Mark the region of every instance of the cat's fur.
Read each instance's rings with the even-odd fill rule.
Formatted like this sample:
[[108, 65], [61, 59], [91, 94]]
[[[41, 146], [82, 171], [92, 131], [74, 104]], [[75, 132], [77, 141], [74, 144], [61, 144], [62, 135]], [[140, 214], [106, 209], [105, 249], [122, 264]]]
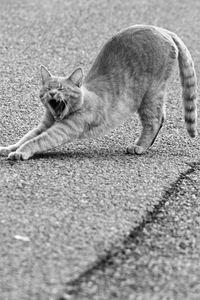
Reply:
[[123, 30], [110, 39], [102, 49], [84, 80], [81, 68], [76, 69], [69, 78], [52, 76], [45, 67], [41, 67], [42, 87], [40, 94], [40, 98], [45, 108], [45, 115], [37, 128], [29, 132], [16, 144], [6, 147], [0, 147], [0, 154], [7, 154], [9, 159], [21, 159], [25, 160], [31, 157], [36, 153], [40, 153], [63, 144], [76, 138], [94, 137], [119, 125], [133, 113], [138, 112], [142, 125], [142, 133], [135, 143], [128, 147], [128, 152], [140, 154], [146, 151], [153, 143], [165, 119], [164, 104], [167, 83], [178, 60], [180, 72], [186, 128], [191, 137], [195, 137], [197, 124], [197, 110], [196, 106], [197, 82], [193, 61], [187, 48], [178, 36], [164, 29], [152, 26], [136, 25]]

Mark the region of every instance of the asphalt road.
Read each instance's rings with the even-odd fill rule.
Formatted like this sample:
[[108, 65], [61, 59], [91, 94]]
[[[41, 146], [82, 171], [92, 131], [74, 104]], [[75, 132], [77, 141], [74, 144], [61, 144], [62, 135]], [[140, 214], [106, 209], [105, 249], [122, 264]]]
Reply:
[[[167, 104], [167, 121], [152, 149], [144, 156], [135, 156], [125, 155], [126, 146], [139, 135], [140, 127], [136, 116], [108, 135], [94, 140], [78, 141], [25, 162], [10, 162], [1, 156], [0, 161], [0, 300], [53, 300], [66, 283], [75, 282], [88, 270], [92, 270], [97, 262], [102, 262], [110, 250], [111, 256], [116, 244], [122, 248], [126, 240], [142, 223], [162, 200], [166, 192], [180, 176], [189, 169], [192, 162], [198, 162], [200, 149], [199, 138], [190, 141], [183, 124], [180, 82], [177, 71], [170, 85]], [[40, 86], [39, 66], [44, 63], [54, 74], [70, 73], [76, 66], [82, 66], [86, 73], [101, 47], [107, 39], [119, 30], [133, 24], [152, 24], [164, 27], [176, 32], [184, 41], [190, 50], [194, 60], [199, 79], [200, 51], [199, 31], [200, 25], [200, 5], [198, 0], [188, 1], [143, 0], [113, 1], [104, 0], [74, 1], [39, 0], [27, 1], [23, 0], [11, 1], [0, 0], [0, 145], [6, 145], [15, 141], [40, 121], [43, 110], [38, 97]], [[140, 290], [128, 289], [123, 285], [131, 299], [157, 299], [157, 291], [147, 290], [146, 296]], [[107, 295], [102, 287], [101, 293], [96, 293], [94, 300], [105, 300]], [[124, 300], [118, 283], [115, 288], [120, 290], [114, 299]], [[133, 276], [123, 271], [123, 262], [120, 274], [128, 278]], [[156, 228], [152, 227], [152, 236], [156, 239]], [[147, 272], [145, 279], [150, 281], [152, 274]], [[198, 200], [194, 210], [200, 211]], [[200, 228], [197, 221], [194, 228]], [[136, 263], [132, 257], [130, 264]], [[188, 283], [187, 275], [183, 282]], [[186, 220], [188, 211], [184, 210]], [[181, 204], [177, 201], [177, 210]], [[172, 295], [170, 299], [179, 299]], [[147, 239], [144, 235], [144, 246]]]
[[106, 259], [100, 261], [92, 268], [67, 285], [65, 291], [66, 299], [81, 300], [93, 300], [100, 299], [109, 300], [116, 299], [139, 300], [159, 300], [163, 299], [192, 300], [198, 300], [200, 296], [200, 234], [199, 230], [200, 218], [199, 204], [200, 192], [199, 188], [200, 180], [200, 163], [194, 165], [179, 177], [164, 194], [159, 204], [155, 206], [154, 211], [148, 214], [142, 224], [136, 229], [134, 229], [121, 245], [113, 247], [107, 255]]

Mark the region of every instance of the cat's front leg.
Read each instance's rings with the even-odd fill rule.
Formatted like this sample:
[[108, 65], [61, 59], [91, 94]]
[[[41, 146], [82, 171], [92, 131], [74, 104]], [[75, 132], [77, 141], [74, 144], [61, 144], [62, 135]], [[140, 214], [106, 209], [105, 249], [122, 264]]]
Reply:
[[54, 123], [54, 119], [51, 114], [47, 111], [46, 111], [42, 120], [39, 125], [35, 128], [31, 130], [20, 139], [17, 143], [10, 145], [6, 147], [0, 147], [0, 156], [8, 156], [9, 154], [10, 153], [15, 151], [26, 142], [29, 140], [33, 139], [35, 137], [40, 134], [47, 129]]
[[41, 133], [42, 131], [40, 127], [36, 128], [34, 128], [34, 129], [30, 131], [26, 134], [15, 144], [9, 145], [10, 146], [0, 147], [0, 156], [8, 156], [9, 154], [10, 153], [17, 150], [20, 146], [28, 140], [31, 139]]
[[54, 148], [74, 139], [79, 136], [82, 132], [83, 128], [83, 126], [80, 121], [81, 120], [72, 119], [71, 120], [67, 120], [62, 122], [58, 122], [54, 123], [54, 125], [36, 137], [28, 141], [20, 147], [15, 151], [10, 153], [8, 156], [9, 159], [14, 160], [26, 160], [33, 156], [33, 155], [37, 153], [41, 153]]
[[15, 144], [10, 145], [5, 147], [0, 147], [0, 156], [6, 156], [10, 153], [17, 150], [20, 146], [28, 140], [31, 139], [36, 136], [42, 132], [40, 127], [38, 128], [36, 128], [30, 131]]

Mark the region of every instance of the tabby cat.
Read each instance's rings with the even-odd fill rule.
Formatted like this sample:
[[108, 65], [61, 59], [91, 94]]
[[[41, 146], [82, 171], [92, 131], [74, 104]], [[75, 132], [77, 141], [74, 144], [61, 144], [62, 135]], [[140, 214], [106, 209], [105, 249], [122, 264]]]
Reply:
[[138, 112], [142, 126], [142, 131], [139, 138], [127, 148], [128, 153], [142, 154], [153, 144], [165, 120], [164, 104], [167, 84], [178, 59], [180, 72], [186, 129], [191, 137], [195, 137], [197, 124], [197, 109], [196, 105], [197, 83], [193, 61], [188, 50], [180, 38], [174, 33], [158, 27], [142, 25], [134, 25], [116, 34], [104, 45], [84, 80], [82, 69], [78, 68], [68, 77], [55, 77], [43, 66], [41, 67], [42, 87], [40, 93], [40, 98], [45, 110], [44, 116], [38, 127], [30, 131], [18, 143], [5, 147], [0, 147], [0, 155], [8, 155], [8, 159], [17, 159], [27, 160], [35, 154], [43, 152], [78, 138], [95, 137], [119, 125], [133, 113]]

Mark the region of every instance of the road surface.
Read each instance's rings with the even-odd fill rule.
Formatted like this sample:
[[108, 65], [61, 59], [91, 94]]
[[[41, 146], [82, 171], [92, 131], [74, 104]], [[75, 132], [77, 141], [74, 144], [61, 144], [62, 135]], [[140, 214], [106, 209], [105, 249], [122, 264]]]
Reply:
[[[177, 71], [170, 83], [167, 104], [167, 121], [152, 149], [143, 156], [131, 156], [125, 154], [126, 146], [136, 138], [140, 131], [140, 125], [136, 116], [108, 135], [94, 140], [77, 141], [24, 162], [10, 162], [1, 156], [0, 164], [0, 300], [53, 300], [65, 289], [65, 299], [76, 297], [96, 300], [113, 299], [173, 299], [182, 299], [182, 290], [167, 284], [166, 278], [170, 277], [171, 272], [161, 278], [163, 287], [169, 286], [169, 297], [165, 298], [155, 286], [159, 279], [153, 271], [153, 265], [146, 252], [146, 265], [143, 253], [149, 248], [148, 239], [153, 244], [158, 245], [157, 232], [159, 224], [155, 226], [154, 219], [159, 218], [155, 212], [163, 207], [165, 211], [162, 221], [166, 235], [166, 243], [160, 243], [163, 248], [169, 246], [170, 238], [166, 230], [171, 223], [168, 213], [180, 213], [181, 201], [172, 201], [174, 209], [166, 205], [164, 199], [167, 193], [192, 167], [195, 177], [199, 176], [198, 162], [200, 146], [198, 137], [194, 140], [189, 139], [185, 129], [183, 120], [180, 81]], [[50, 1], [0, 0], [0, 83], [0, 145], [6, 145], [15, 141], [39, 122], [43, 112], [38, 95], [41, 84], [40, 65], [45, 65], [54, 74], [70, 74], [75, 67], [80, 66], [87, 72], [98, 52], [107, 39], [121, 29], [134, 24], [152, 24], [173, 30], [184, 40], [194, 58], [198, 79], [200, 62], [199, 19], [200, 8], [198, 0], [188, 1], [141, 0], [109, 1], [104, 0]], [[185, 261], [184, 272], [177, 272], [182, 284], [188, 293], [188, 299], [199, 299], [200, 293], [196, 288], [195, 292], [188, 287], [190, 272], [199, 278], [198, 268], [195, 268], [196, 260], [183, 254]], [[136, 238], [142, 234], [138, 248], [139, 256], [132, 255], [133, 251], [125, 247], [132, 237], [137, 249]], [[100, 273], [102, 264], [110, 275], [106, 289]], [[151, 247], [151, 255], [162, 257], [166, 254], [156, 247]], [[188, 200], [191, 206], [194, 200], [190, 190], [190, 185], [187, 181]], [[184, 208], [184, 220], [190, 219], [190, 211]], [[200, 210], [199, 204], [195, 197], [194, 213]], [[199, 238], [194, 233], [195, 247], [199, 248]], [[111, 259], [116, 270], [108, 268], [107, 263]], [[175, 233], [173, 237], [178, 245], [181, 237]], [[129, 255], [122, 260], [123, 247]], [[195, 233], [199, 228], [199, 223], [195, 222]], [[114, 273], [118, 276], [119, 280], [111, 279]], [[166, 258], [167, 263], [171, 267], [170, 259]], [[95, 279], [90, 282], [90, 273]], [[141, 282], [145, 277], [146, 287]], [[157, 268], [159, 273], [162, 260]], [[198, 189], [198, 179], [194, 185]], [[119, 261], [115, 262], [115, 252]], [[153, 221], [146, 222], [151, 216]]]

